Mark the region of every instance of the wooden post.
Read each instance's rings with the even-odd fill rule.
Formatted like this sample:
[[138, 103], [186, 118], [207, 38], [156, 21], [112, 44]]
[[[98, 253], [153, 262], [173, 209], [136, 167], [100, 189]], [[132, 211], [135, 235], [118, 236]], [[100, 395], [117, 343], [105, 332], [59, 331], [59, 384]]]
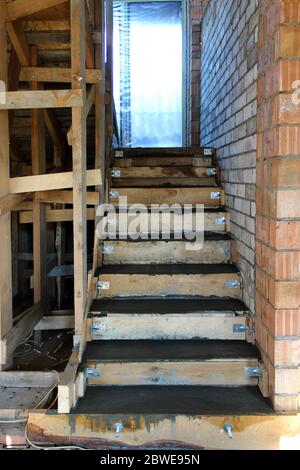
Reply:
[[[10, 363], [6, 353], [6, 345], [2, 338], [9, 332], [13, 325], [12, 304], [12, 271], [11, 248], [11, 213], [9, 212], [0, 217], [1, 262], [0, 277], [0, 368], [3, 368]], [[9, 152], [9, 115], [7, 110], [0, 110], [0, 134], [1, 138], [0, 153], [0, 197], [6, 196], [9, 192], [9, 179], [10, 175]], [[6, 4], [5, 0], [0, 0], [0, 79], [7, 87], [7, 41], [6, 18]]]
[[[105, 180], [106, 182], [105, 173], [106, 169], [105, 160], [105, 92], [106, 82], [104, 78], [102, 81], [96, 85], [96, 91], [95, 108], [96, 112], [95, 133], [95, 168], [101, 168], [102, 172], [102, 186], [100, 189], [100, 202], [103, 203], [105, 196]], [[102, 70], [103, 77], [105, 77], [105, 39], [104, 41], [105, 33], [105, 4], [104, 0], [97, 0], [95, 3], [95, 27], [97, 32], [101, 34], [102, 39], [100, 44], [96, 44], [95, 49], [96, 50], [95, 57], [95, 67]]]
[[87, 167], [86, 142], [86, 112], [85, 108], [86, 100], [86, 80], [85, 75], [86, 53], [86, 33], [85, 35], [86, 24], [85, 3], [81, 0], [71, 0], [71, 46], [72, 68], [72, 88], [82, 90], [84, 103], [83, 107], [72, 109], [72, 121], [73, 137], [72, 141], [73, 151], [73, 195], [74, 217], [74, 296], [75, 322], [75, 345], [79, 346], [82, 331], [87, 299], [87, 218], [86, 195], [86, 171]]
[[[33, 206], [33, 247], [34, 269], [34, 304], [41, 302], [46, 304], [47, 288], [46, 290], [47, 274], [47, 241], [46, 218], [45, 206], [39, 202], [34, 195]], [[43, 110], [37, 109], [32, 109], [31, 136], [32, 169], [33, 175], [40, 175], [45, 173], [46, 169], [45, 129]], [[31, 46], [31, 60], [32, 66], [37, 66], [37, 47]], [[32, 90], [39, 90], [38, 82], [32, 82], [31, 86]]]

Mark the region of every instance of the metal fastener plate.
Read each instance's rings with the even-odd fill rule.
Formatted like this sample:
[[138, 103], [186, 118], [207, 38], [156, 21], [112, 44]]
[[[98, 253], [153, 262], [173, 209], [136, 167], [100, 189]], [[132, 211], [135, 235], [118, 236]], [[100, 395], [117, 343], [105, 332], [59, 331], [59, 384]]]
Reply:
[[231, 280], [233, 281], [229, 281], [225, 282], [225, 287], [227, 288], [236, 289], [241, 288], [241, 282], [236, 280]]
[[110, 199], [118, 199], [119, 197], [119, 192], [115, 191], [110, 191], [109, 196], [110, 194]]
[[210, 195], [211, 200], [217, 200], [221, 199], [221, 192], [211, 192]]
[[215, 222], [216, 225], [226, 225], [226, 218], [222, 216], [218, 216], [220, 217], [216, 217]]
[[114, 169], [111, 174], [113, 178], [120, 178], [121, 176], [121, 170], [118, 170]]
[[115, 153], [115, 157], [118, 158], [123, 158], [124, 156], [124, 152], [122, 151], [116, 151]]
[[98, 290], [109, 290], [110, 288], [110, 282], [106, 281], [98, 281], [96, 284], [97, 291]]
[[246, 368], [245, 369], [245, 375], [246, 377], [250, 377], [259, 378], [261, 375], [261, 369], [258, 367], [248, 367]]
[[101, 373], [99, 369], [97, 369], [87, 368], [86, 371], [86, 376], [89, 378], [93, 378], [100, 377], [101, 375]]
[[104, 246], [103, 249], [103, 254], [113, 254], [114, 250], [114, 247], [112, 246]]
[[204, 154], [205, 156], [209, 156], [213, 155], [213, 149], [211, 148], [208, 148], [204, 149]]
[[234, 324], [233, 327], [233, 333], [247, 333], [249, 331], [249, 327], [243, 324]]
[[216, 176], [216, 169], [214, 168], [208, 168], [206, 172], [207, 176]]

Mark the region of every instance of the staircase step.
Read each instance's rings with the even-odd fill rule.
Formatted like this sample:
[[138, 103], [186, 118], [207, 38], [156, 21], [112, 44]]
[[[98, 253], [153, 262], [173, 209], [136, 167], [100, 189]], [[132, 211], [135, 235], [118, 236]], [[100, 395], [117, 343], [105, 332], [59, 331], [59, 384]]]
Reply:
[[259, 356], [255, 347], [242, 341], [237, 342], [219, 341], [153, 341], [94, 341], [88, 345], [85, 356], [85, 367], [89, 385], [205, 385], [214, 386], [218, 385], [231, 386], [258, 385], [258, 377], [254, 377], [249, 374], [249, 368], [255, 369], [259, 368]]
[[210, 147], [189, 146], [191, 147], [155, 147], [143, 148], [139, 147], [133, 148], [121, 148], [115, 149], [114, 154], [115, 158], [126, 158], [131, 157], [135, 158], [160, 156], [161, 157], [171, 156], [175, 157], [181, 156], [185, 157], [192, 156], [216, 156], [216, 150]]
[[165, 188], [190, 187], [210, 187], [214, 186], [217, 187], [214, 177], [188, 178], [174, 178], [168, 177], [166, 178], [118, 178], [113, 178], [112, 183], [115, 188], [154, 188], [158, 187]]
[[208, 168], [213, 166], [213, 157], [209, 156], [166, 156], [163, 155], [159, 156], [155, 156], [149, 157], [145, 156], [135, 157], [119, 158], [115, 159], [113, 166], [116, 166], [121, 168], [140, 167], [184, 167], [182, 166], [191, 167], [206, 167]]
[[89, 340], [110, 340], [149, 339], [158, 340], [162, 339], [169, 340], [217, 339], [224, 340], [245, 340], [251, 329], [250, 323], [249, 310], [240, 300], [231, 299], [175, 298], [177, 299], [130, 298], [132, 299], [118, 299], [94, 300], [91, 306], [90, 315], [87, 321], [87, 328]]
[[130, 239], [129, 240], [105, 241], [102, 248], [104, 254], [103, 259], [104, 265], [125, 264], [162, 264], [185, 263], [189, 264], [210, 263], [223, 263], [230, 262], [231, 258], [231, 238], [225, 234], [220, 234], [205, 240], [202, 248], [197, 250], [193, 249], [193, 244], [184, 240], [148, 240], [142, 240], [134, 241]]
[[217, 173], [217, 168], [213, 167], [207, 168], [207, 166], [203, 167], [189, 167], [185, 166], [181, 167], [176, 167], [172, 166], [168, 167], [147, 167], [128, 167], [130, 168], [113, 167], [111, 171], [111, 176], [117, 180], [121, 179], [128, 180], [126, 179], [139, 178], [145, 179], [152, 178], [162, 179], [169, 178], [180, 178], [184, 179], [189, 178], [209, 178], [212, 182]]
[[165, 417], [173, 415], [173, 419], [179, 415], [187, 415], [189, 419], [200, 415], [213, 416], [224, 415], [228, 416], [251, 415], [273, 415], [274, 411], [269, 400], [263, 398], [258, 388], [249, 386], [241, 387], [227, 387], [187, 386], [176, 386], [168, 387], [164, 386], [110, 387], [98, 386], [100, 387], [87, 387], [85, 397], [80, 400], [76, 408], [71, 412], [75, 414], [112, 415], [114, 423], [119, 422], [123, 423], [124, 427], [129, 426], [129, 422], [133, 415], [139, 421], [139, 415], [149, 418], [149, 426], [155, 416], [161, 421]]
[[[144, 211], [139, 214], [140, 233], [147, 234], [151, 232], [152, 234], [165, 233], [182, 233], [183, 218], [183, 214], [171, 214], [171, 216], [159, 216], [159, 223], [156, 221], [157, 215]], [[120, 214], [121, 211], [117, 209], [115, 213], [109, 212], [103, 217], [98, 226], [99, 233], [102, 232], [121, 235], [128, 234], [136, 234], [136, 225], [131, 230], [131, 223], [138, 218], [136, 214], [129, 215], [127, 211], [123, 212], [123, 217], [127, 216], [127, 222], [118, 223], [121, 219]], [[216, 208], [214, 209], [206, 209], [204, 212], [204, 229], [208, 232], [225, 232], [229, 230], [230, 220], [230, 214], [226, 212], [223, 208]], [[194, 210], [190, 222], [193, 231], [196, 226], [196, 214]], [[123, 227], [125, 227], [125, 232]]]
[[148, 188], [145, 192], [145, 188], [111, 188], [110, 195], [110, 203], [117, 205], [119, 205], [119, 197], [127, 197], [127, 204], [142, 204], [149, 206], [152, 204], [182, 204], [202, 204], [211, 207], [217, 207], [224, 204], [224, 199], [225, 195], [223, 189], [216, 187], [209, 187], [205, 188]]
[[99, 289], [97, 294], [106, 297], [133, 297], [150, 296], [154, 297], [165, 296], [163, 297], [178, 295], [191, 296], [195, 295], [207, 297], [211, 296], [236, 298], [240, 299], [241, 295], [241, 277], [237, 268], [229, 264], [205, 264], [193, 265], [181, 264], [174, 265], [170, 264], [166, 265], [133, 265], [105, 266], [97, 272], [95, 280], [95, 288], [97, 281], [103, 283], [98, 285]]

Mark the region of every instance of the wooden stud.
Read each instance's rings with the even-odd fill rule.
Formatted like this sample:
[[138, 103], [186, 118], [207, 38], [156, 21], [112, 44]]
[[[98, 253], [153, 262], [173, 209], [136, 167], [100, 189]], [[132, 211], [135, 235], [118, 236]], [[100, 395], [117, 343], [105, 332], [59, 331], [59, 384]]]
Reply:
[[0, 104], [0, 110], [17, 109], [33, 109], [56, 108], [83, 107], [83, 93], [81, 89], [73, 90], [60, 90], [26, 91], [7, 92], [6, 104]]
[[[1, 263], [0, 278], [0, 368], [4, 367], [9, 364], [10, 357], [7, 349], [7, 345], [4, 340], [5, 335], [9, 332], [12, 327], [13, 318], [12, 301], [12, 270], [11, 247], [11, 215], [9, 211], [0, 216]], [[9, 150], [9, 117], [8, 112], [4, 110], [0, 110], [0, 133], [1, 137], [0, 154], [0, 198], [7, 198], [9, 194], [9, 181], [10, 173]], [[0, 0], [0, 79], [7, 87], [7, 41], [6, 18], [6, 4], [5, 0]]]
[[[37, 193], [38, 199], [42, 202], [50, 203], [73, 204], [73, 191], [56, 190], [58, 191], [44, 191]], [[86, 202], [87, 205], [95, 206], [99, 206], [99, 192], [88, 192]]]
[[[43, 67], [22, 67], [20, 75], [20, 81], [33, 81], [42, 82], [65, 83], [72, 83], [72, 70], [69, 68], [63, 68], [59, 67], [55, 68]], [[90, 84], [94, 84], [102, 81], [102, 71], [94, 69], [87, 69], [85, 72], [86, 79], [86, 83]]]
[[73, 107], [72, 112], [72, 119], [73, 137], [72, 141], [73, 149], [73, 191], [74, 221], [73, 225], [74, 231], [74, 279], [75, 319], [75, 331], [76, 343], [80, 342], [83, 329], [83, 325], [87, 301], [87, 219], [86, 196], [86, 167], [87, 163], [86, 146], [86, 88], [85, 75], [86, 53], [85, 49], [86, 39], [86, 16], [85, 3], [80, 0], [71, 0], [71, 40], [72, 72], [73, 79], [72, 84], [72, 92], [80, 92], [83, 98], [83, 107]]

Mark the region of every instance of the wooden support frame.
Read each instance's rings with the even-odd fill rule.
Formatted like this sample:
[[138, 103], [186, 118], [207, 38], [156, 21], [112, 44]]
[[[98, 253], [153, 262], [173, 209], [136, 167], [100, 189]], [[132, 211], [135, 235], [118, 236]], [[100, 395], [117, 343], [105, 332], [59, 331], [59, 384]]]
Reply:
[[56, 91], [48, 90], [6, 92], [6, 104], [0, 104], [0, 110], [19, 109], [33, 109], [56, 108], [69, 108], [76, 107], [78, 108], [83, 107], [83, 90], [79, 89], [72, 90], [54, 90]]
[[[10, 179], [10, 193], [13, 194], [28, 193], [29, 191], [34, 192], [65, 189], [72, 188], [73, 184], [73, 172], [67, 172], [63, 173], [41, 174], [40, 175], [20, 177]], [[88, 170], [86, 173], [86, 185], [91, 186], [102, 185], [101, 170]]]
[[[5, 337], [12, 327], [13, 318], [12, 295], [12, 266], [11, 251], [12, 247], [11, 242], [11, 215], [8, 209], [4, 214], [0, 216], [1, 261], [0, 280], [0, 369], [9, 364], [10, 356], [5, 339]], [[8, 111], [0, 109], [0, 133], [1, 137], [0, 158], [0, 199], [5, 198], [6, 203], [9, 195], [9, 178], [10, 174], [9, 147], [9, 116]], [[7, 75], [8, 71], [7, 56], [7, 40], [6, 17], [6, 4], [5, 0], [0, 0], [0, 80], [7, 84]]]
[[[20, 81], [31, 81], [55, 83], [72, 83], [72, 70], [69, 68], [60, 68], [38, 67], [22, 67], [20, 75]], [[102, 71], [94, 69], [86, 69], [85, 74], [87, 84], [93, 84], [98, 83], [102, 81]]]
[[7, 4], [7, 21], [14, 21], [20, 18], [27, 17], [37, 12], [65, 3], [65, 0], [15, 0], [15, 1]]

